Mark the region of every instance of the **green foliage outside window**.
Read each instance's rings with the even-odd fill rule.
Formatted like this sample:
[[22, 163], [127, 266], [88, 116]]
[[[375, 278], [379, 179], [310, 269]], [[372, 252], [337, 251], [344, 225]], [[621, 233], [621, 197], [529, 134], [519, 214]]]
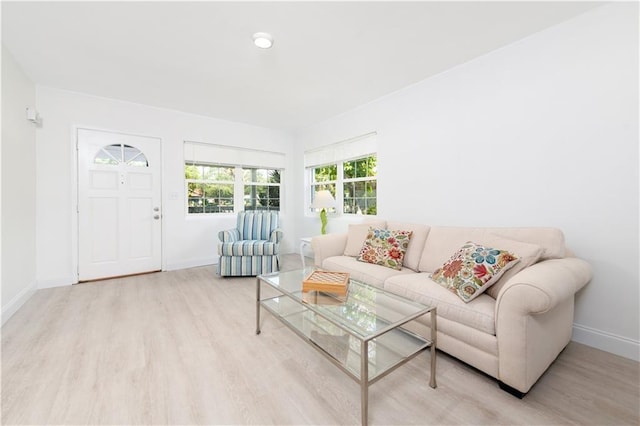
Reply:
[[234, 207], [233, 184], [211, 184], [192, 182], [188, 182], [188, 209], [189, 213], [213, 213], [234, 212]]
[[375, 177], [377, 174], [377, 158], [374, 156], [370, 156], [365, 158], [349, 161], [343, 163], [344, 179], [358, 178], [371, 177]]
[[215, 181], [234, 182], [235, 176], [234, 167], [214, 166], [199, 164], [187, 164], [185, 167], [185, 179]]
[[187, 186], [187, 201], [189, 214], [209, 213], [233, 213], [236, 207], [234, 202], [236, 190], [236, 172], [240, 174], [244, 183], [238, 182], [238, 191], [243, 190], [244, 202], [239, 209], [250, 210], [273, 210], [278, 211], [280, 207], [280, 193], [281, 171], [273, 169], [244, 169], [234, 166], [221, 166], [202, 164], [185, 164], [185, 179]]
[[375, 178], [377, 175], [377, 159], [375, 155], [367, 157], [344, 162], [343, 165], [343, 175], [344, 179], [343, 190], [343, 212], [349, 214], [358, 214], [373, 215], [377, 214], [377, 181]]
[[[377, 159], [375, 155], [365, 157], [313, 168], [312, 173], [311, 195], [312, 199], [316, 191], [329, 190], [333, 196], [337, 197], [336, 185], [341, 186], [343, 199], [342, 210], [345, 214], [377, 215]], [[342, 177], [338, 172], [341, 166]]]
[[344, 183], [343, 187], [344, 195], [344, 213], [353, 214], [375, 215], [377, 212], [377, 189], [376, 191], [377, 182], [374, 180], [370, 181], [357, 181]]
[[200, 164], [185, 164], [185, 178], [187, 181], [187, 200], [189, 213], [211, 213], [234, 212], [234, 167], [215, 166]]
[[336, 181], [337, 177], [337, 164], [320, 167], [314, 169], [314, 182], [321, 182]]
[[244, 169], [243, 174], [243, 179], [245, 183], [244, 190], [244, 207], [245, 211], [280, 211], [280, 189], [281, 171], [272, 169]]

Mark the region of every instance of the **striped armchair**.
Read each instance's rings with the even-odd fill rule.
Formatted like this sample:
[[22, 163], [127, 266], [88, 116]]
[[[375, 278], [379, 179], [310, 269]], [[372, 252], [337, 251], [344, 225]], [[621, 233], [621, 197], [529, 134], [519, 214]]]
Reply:
[[222, 276], [253, 276], [279, 271], [279, 243], [283, 237], [283, 233], [278, 227], [278, 212], [239, 212], [237, 218], [237, 228], [219, 232], [218, 255], [219, 253], [218, 274]]

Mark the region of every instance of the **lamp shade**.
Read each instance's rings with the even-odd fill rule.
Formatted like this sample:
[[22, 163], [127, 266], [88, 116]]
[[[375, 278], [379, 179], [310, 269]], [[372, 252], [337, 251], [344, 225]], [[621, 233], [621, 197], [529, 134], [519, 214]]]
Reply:
[[328, 190], [323, 190], [315, 192], [313, 203], [312, 202], [311, 208], [318, 209], [324, 209], [336, 207], [336, 201]]

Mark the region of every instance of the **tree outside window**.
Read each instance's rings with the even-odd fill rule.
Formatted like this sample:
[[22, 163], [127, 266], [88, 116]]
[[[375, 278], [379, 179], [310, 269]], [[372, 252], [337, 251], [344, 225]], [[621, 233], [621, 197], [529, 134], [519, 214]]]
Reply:
[[377, 215], [377, 161], [376, 154], [355, 159], [316, 167], [310, 169], [311, 177], [311, 199], [313, 203], [313, 195], [319, 190], [329, 190], [338, 201], [342, 198], [342, 207], [341, 211], [345, 214]]
[[185, 179], [187, 187], [187, 205], [189, 214], [208, 213], [216, 213], [233, 212], [234, 208], [234, 169], [231, 167], [223, 167], [200, 164], [190, 164], [185, 166]]
[[[188, 214], [234, 213], [236, 209], [274, 211], [279, 211], [280, 205], [281, 170], [271, 169], [243, 168], [239, 166], [229, 166], [191, 163], [185, 165], [185, 178]], [[242, 194], [243, 204], [237, 204], [241, 200], [236, 198], [236, 194]]]
[[281, 174], [279, 170], [271, 169], [243, 169], [244, 193], [244, 207], [245, 211], [280, 211], [280, 188]]
[[312, 169], [311, 199], [311, 203], [313, 201], [315, 193], [322, 190], [328, 190], [335, 199], [336, 195], [336, 184], [338, 177], [338, 168], [337, 164], [330, 165], [319, 167]]
[[369, 156], [364, 158], [343, 162], [343, 212], [347, 214], [356, 214], [375, 215], [377, 212], [377, 161], [376, 156]]

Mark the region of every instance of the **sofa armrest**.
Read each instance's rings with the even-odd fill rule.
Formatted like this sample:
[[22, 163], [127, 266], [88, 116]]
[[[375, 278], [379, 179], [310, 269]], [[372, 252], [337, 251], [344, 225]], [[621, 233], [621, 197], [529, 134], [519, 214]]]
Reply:
[[283, 238], [283, 231], [281, 228], [277, 228], [271, 231], [269, 242], [279, 243]]
[[314, 263], [316, 267], [321, 267], [324, 260], [329, 257], [343, 255], [347, 241], [347, 233], [339, 233], [337, 234], [326, 234], [312, 237], [311, 244], [315, 256]]
[[561, 302], [571, 297], [591, 280], [592, 274], [590, 265], [582, 259], [574, 258], [564, 258], [562, 259], [553, 259], [540, 262], [521, 271], [510, 279], [501, 290], [496, 300], [496, 321], [498, 321], [502, 309], [506, 307], [523, 315], [544, 313], [552, 309]]
[[231, 230], [227, 230], [219, 231], [218, 236], [220, 242], [231, 242], [238, 241], [240, 238], [240, 234], [238, 229], [229, 229]]
[[527, 392], [555, 359], [571, 339], [573, 323], [575, 293], [590, 281], [592, 274], [590, 264], [578, 258], [564, 258], [547, 260], [528, 267], [512, 277], [501, 290], [496, 300], [495, 315], [498, 350], [498, 379], [503, 383], [523, 393]]

